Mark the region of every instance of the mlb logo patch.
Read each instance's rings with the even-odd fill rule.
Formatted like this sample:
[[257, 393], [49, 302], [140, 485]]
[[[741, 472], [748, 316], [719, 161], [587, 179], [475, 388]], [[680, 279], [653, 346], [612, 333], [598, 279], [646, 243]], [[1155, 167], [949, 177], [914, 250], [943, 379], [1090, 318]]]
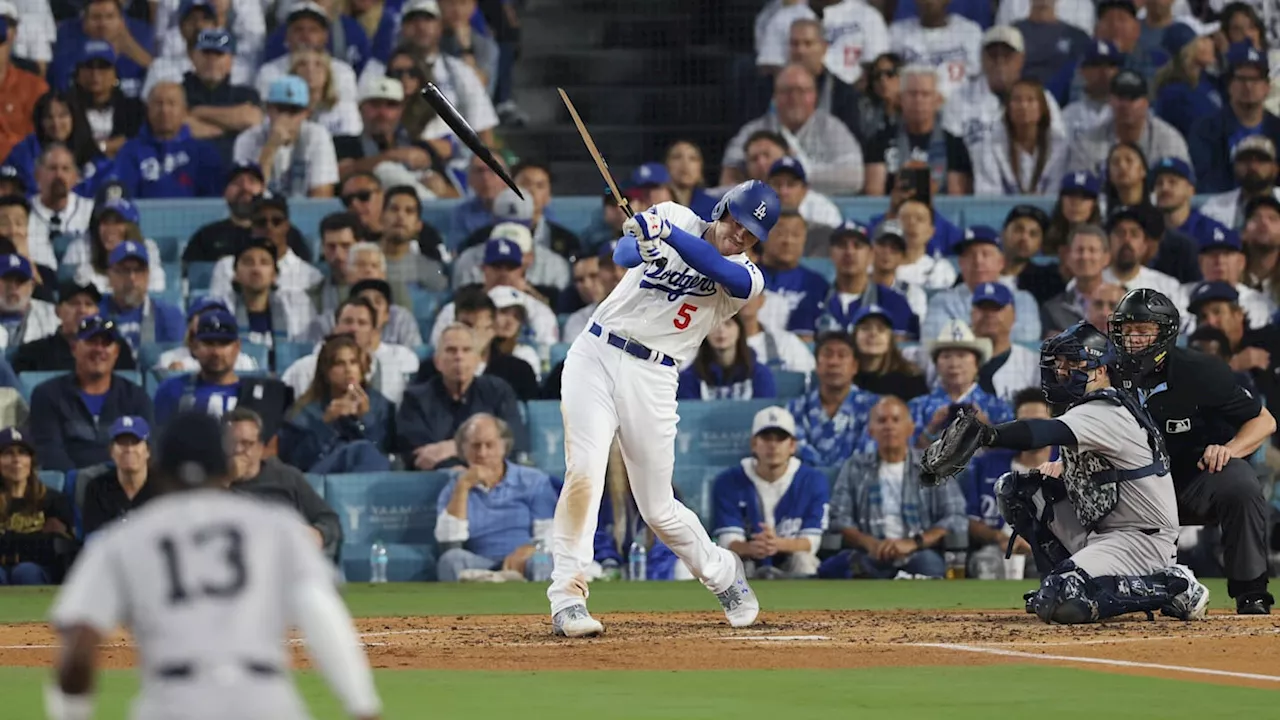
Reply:
[[1171, 419], [1166, 421], [1166, 434], [1179, 434], [1191, 431], [1191, 420], [1189, 419]]

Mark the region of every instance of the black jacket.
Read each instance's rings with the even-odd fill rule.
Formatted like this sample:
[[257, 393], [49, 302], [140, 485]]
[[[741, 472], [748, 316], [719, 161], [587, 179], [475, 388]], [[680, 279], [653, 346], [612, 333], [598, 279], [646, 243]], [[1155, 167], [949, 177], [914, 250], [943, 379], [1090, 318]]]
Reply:
[[[19, 373], [31, 371], [73, 371], [75, 366], [75, 360], [68, 342], [60, 331], [53, 335], [23, 344], [17, 349], [12, 362], [14, 371]], [[116, 340], [120, 350], [115, 370], [135, 370], [137, 366], [133, 351], [123, 339]]]
[[150, 482], [144, 483], [132, 500], [127, 497], [119, 482], [116, 468], [109, 468], [87, 481], [84, 487], [84, 495], [81, 507], [83, 530], [86, 537], [111, 522], [142, 506], [157, 495], [156, 483]]
[[[536, 400], [540, 393], [537, 377], [532, 368], [527, 362], [492, 348], [483, 375], [497, 377], [507, 382], [515, 392], [520, 401]], [[413, 383], [426, 383], [438, 376], [439, 372], [433, 362], [422, 362]]]
[[506, 421], [515, 437], [514, 451], [523, 451], [529, 448], [528, 436], [514, 391], [504, 380], [488, 375], [475, 377], [461, 401], [455, 401], [449, 394], [439, 376], [424, 384], [410, 386], [405, 392], [396, 418], [397, 446], [399, 452], [407, 454], [424, 445], [452, 439], [459, 426], [470, 416], [483, 412], [492, 414]]
[[342, 542], [343, 535], [338, 515], [311, 486], [302, 472], [285, 464], [276, 458], [263, 459], [259, 474], [255, 478], [231, 484], [231, 491], [259, 497], [297, 510], [307, 524], [315, 528], [321, 533], [324, 543], [323, 550], [329, 557], [336, 557]]
[[[198, 229], [191, 237], [183, 253], [182, 261], [186, 263], [201, 262], [215, 262], [226, 256], [234, 254], [238, 246], [252, 237], [250, 229], [238, 226], [228, 218], [204, 225]], [[312, 258], [310, 249], [305, 239], [295, 226], [291, 225], [287, 237], [287, 245], [301, 259], [309, 263]]]
[[37, 386], [32, 393], [29, 429], [37, 450], [38, 462], [43, 469], [66, 471], [87, 467], [109, 461], [109, 428], [116, 419], [125, 416], [141, 416], [150, 424], [153, 418], [152, 400], [141, 387], [118, 376], [114, 376], [104, 402], [101, 415], [95, 420], [82, 400], [76, 375], [72, 372], [49, 380]]

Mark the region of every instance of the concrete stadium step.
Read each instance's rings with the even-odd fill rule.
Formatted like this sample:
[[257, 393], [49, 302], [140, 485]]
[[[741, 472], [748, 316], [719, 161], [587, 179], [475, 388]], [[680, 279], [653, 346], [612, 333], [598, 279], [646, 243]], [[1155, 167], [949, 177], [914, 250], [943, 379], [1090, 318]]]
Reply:
[[524, 88], [589, 85], [613, 86], [620, 90], [638, 86], [667, 88], [697, 84], [721, 83], [727, 75], [730, 58], [722, 52], [692, 49], [675, 52], [627, 49], [623, 50], [570, 50], [542, 55], [531, 55], [518, 61], [515, 70], [515, 86]]

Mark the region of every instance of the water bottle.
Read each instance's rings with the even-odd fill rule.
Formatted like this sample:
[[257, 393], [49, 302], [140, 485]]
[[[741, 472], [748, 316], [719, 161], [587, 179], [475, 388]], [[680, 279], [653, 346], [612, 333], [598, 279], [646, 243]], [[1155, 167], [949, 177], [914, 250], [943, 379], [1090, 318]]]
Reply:
[[645, 539], [645, 533], [642, 529], [636, 535], [629, 549], [628, 560], [628, 579], [634, 581], [647, 581], [647, 549]]
[[374, 542], [371, 548], [370, 561], [370, 583], [388, 583], [388, 573], [389, 554], [386, 545], [379, 539]]
[[539, 539], [535, 544], [535, 549], [528, 562], [528, 579], [533, 582], [550, 582], [553, 566], [553, 562], [550, 554], [547, 550], [545, 541]]

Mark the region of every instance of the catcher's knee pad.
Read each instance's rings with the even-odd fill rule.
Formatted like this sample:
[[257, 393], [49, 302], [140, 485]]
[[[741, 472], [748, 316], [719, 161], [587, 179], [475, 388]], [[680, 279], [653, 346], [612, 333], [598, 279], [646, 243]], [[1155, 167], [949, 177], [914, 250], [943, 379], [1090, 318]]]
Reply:
[[1068, 559], [1062, 566], [1044, 578], [1040, 588], [1029, 602], [1036, 615], [1045, 623], [1076, 624], [1092, 622], [1099, 619], [1099, 610], [1095, 595], [1093, 578]]
[[1051, 531], [1048, 525], [1053, 518], [1053, 506], [1065, 492], [1059, 480], [1034, 470], [1023, 472], [1008, 472], [999, 478], [994, 488], [998, 510], [1009, 526], [1032, 546], [1033, 555], [1039, 568], [1055, 568], [1070, 557], [1070, 553]]
[[1075, 624], [1092, 622], [1134, 612], [1151, 613], [1168, 605], [1173, 598], [1188, 589], [1188, 580], [1180, 575], [1164, 571], [1142, 576], [1127, 576], [1121, 575], [1093, 577], [1069, 560], [1044, 579], [1040, 588], [1030, 603], [1038, 617], [1046, 623]]

